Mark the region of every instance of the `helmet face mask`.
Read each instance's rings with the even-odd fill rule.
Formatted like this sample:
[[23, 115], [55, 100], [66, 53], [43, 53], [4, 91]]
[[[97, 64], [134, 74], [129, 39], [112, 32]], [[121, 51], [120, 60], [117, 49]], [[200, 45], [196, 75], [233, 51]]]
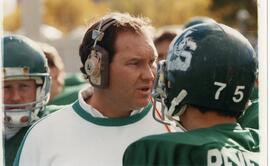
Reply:
[[4, 103], [4, 122], [5, 126], [10, 128], [15, 127], [22, 127], [30, 125], [39, 119], [38, 114], [43, 110], [49, 99], [49, 95], [51, 82], [51, 78], [49, 75], [49, 70], [46, 58], [41, 49], [31, 40], [25, 37], [17, 35], [9, 35], [2, 38], [4, 45], [3, 72], [4, 77], [4, 81], [23, 80], [27, 80], [31, 79], [35, 81], [36, 87], [36, 97], [35, 101], [24, 103], [14, 103], [10, 104]]
[[44, 105], [39, 101], [34, 101], [36, 102], [21, 104], [5, 104], [4, 118], [5, 116], [4, 122], [6, 127], [23, 127], [31, 125], [34, 122], [39, 119], [37, 115], [42, 109], [43, 111]]
[[[214, 24], [201, 24], [188, 28], [181, 34], [177, 36], [171, 44], [169, 49], [165, 67], [160, 67], [158, 73], [157, 83], [154, 89], [153, 97], [162, 101], [166, 108], [165, 113], [168, 117], [179, 116], [182, 112], [181, 108], [187, 105], [199, 106], [223, 112], [229, 111], [234, 112], [243, 112], [253, 87], [256, 76], [256, 63], [255, 53], [249, 42], [238, 32], [222, 24], [212, 23]], [[160, 78], [160, 73], [164, 73], [165, 78]]]
[[11, 79], [18, 80], [25, 80], [31, 78], [35, 80], [37, 86], [36, 91], [36, 97], [35, 101], [21, 104], [4, 104], [4, 122], [6, 127], [23, 127], [28, 126], [35, 122], [35, 121], [39, 119], [38, 114], [43, 111], [45, 106], [47, 103], [49, 99], [49, 92], [51, 81], [51, 77], [49, 76], [44, 75], [38, 76], [37, 75], [33, 77], [28, 76], [24, 78], [22, 76], [18, 77], [14, 76], [9, 77], [5, 77], [4, 80], [13, 80]]
[[166, 96], [166, 90], [167, 84], [166, 86], [167, 81], [165, 80], [166, 78], [166, 61], [164, 60], [160, 60], [162, 61], [159, 61], [157, 68], [157, 77], [154, 84], [154, 87], [152, 95], [157, 101], [161, 102], [161, 100], [166, 98], [167, 94]]
[[[169, 101], [167, 95], [168, 91], [170, 88], [170, 83], [167, 79], [167, 74], [166, 76], [167, 71], [166, 62], [165, 60], [161, 60], [158, 65], [157, 76], [154, 87], [152, 95], [154, 99], [154, 100], [158, 101], [162, 103], [162, 107], [161, 112], [162, 110], [162, 115], [167, 117], [169, 120], [178, 119], [177, 115], [178, 116], [181, 115], [186, 107], [181, 108], [181, 109], [177, 114], [173, 114], [176, 106], [186, 97], [187, 93], [185, 90], [183, 90], [179, 93], [177, 97], [176, 97], [171, 101]], [[162, 119], [167, 119], [164, 117], [162, 117]], [[169, 103], [169, 104], [166, 103], [170, 102]]]

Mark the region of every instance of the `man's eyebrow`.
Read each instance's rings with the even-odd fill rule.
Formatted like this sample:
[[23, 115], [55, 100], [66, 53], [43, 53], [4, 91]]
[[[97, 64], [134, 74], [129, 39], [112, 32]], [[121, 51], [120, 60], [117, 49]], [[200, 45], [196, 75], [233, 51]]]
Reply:
[[144, 59], [143, 58], [139, 56], [134, 56], [130, 57], [126, 57], [125, 60], [128, 61], [136, 61]]
[[126, 60], [131, 61], [138, 60], [142, 60], [144, 58], [137, 57], [133, 57], [129, 59]]
[[147, 60], [149, 58], [150, 60], [155, 59], [157, 59], [158, 56], [154, 55], [151, 55], [151, 57], [146, 57], [137, 55], [130, 55], [132, 56], [124, 57], [122, 58], [126, 61], [133, 61], [137, 60], [135, 61], [143, 60]]

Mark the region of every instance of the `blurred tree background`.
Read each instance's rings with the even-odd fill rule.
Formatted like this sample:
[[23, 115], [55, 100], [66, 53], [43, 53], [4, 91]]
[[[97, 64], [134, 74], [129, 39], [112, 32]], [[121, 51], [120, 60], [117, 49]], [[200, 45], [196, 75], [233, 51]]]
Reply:
[[[134, 15], [145, 16], [150, 18], [154, 26], [158, 28], [158, 27], [170, 25], [180, 25], [184, 23], [193, 16], [207, 16], [212, 18], [219, 22], [238, 28], [244, 25], [247, 31], [257, 36], [257, 0], [179, 0], [43, 0], [43, 23], [53, 26], [57, 28], [66, 34], [81, 25], [85, 26], [93, 19], [106, 13], [112, 11], [128, 12]], [[18, 0], [18, 5], [16, 10], [10, 14], [4, 17], [4, 30], [14, 32], [20, 28], [21, 24], [21, 19], [20, 21], [21, 13], [20, 4]]]

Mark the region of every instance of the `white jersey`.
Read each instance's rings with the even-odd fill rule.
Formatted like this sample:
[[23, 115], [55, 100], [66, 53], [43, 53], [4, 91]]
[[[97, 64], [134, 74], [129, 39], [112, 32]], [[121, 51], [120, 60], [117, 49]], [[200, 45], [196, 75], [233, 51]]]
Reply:
[[27, 166], [90, 166], [88, 165], [97, 166], [114, 166], [112, 165], [118, 166], [122, 165], [122, 158], [124, 151], [129, 144], [142, 137], [147, 135], [163, 133], [167, 132], [165, 126], [155, 121], [152, 116], [151, 109], [152, 105], [150, 104], [143, 109], [142, 110], [134, 111], [132, 115], [126, 118], [108, 118], [104, 117], [97, 111], [90, 106], [86, 104], [80, 92], [78, 101], [63, 109], [55, 112], [36, 123], [28, 132], [17, 154], [14, 165]]

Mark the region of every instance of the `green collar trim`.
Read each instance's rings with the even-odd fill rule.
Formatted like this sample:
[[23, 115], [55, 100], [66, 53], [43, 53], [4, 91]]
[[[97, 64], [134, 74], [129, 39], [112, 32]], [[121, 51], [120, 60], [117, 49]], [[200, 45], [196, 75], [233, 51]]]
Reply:
[[210, 127], [212, 128], [216, 129], [214, 128], [220, 129], [220, 128], [224, 129], [233, 130], [231, 129], [236, 130], [242, 130], [242, 127], [239, 125], [241, 124], [239, 124], [235, 122], [236, 123], [228, 123], [218, 124], [214, 126]]
[[141, 112], [128, 117], [122, 118], [104, 118], [94, 117], [89, 113], [82, 108], [79, 103], [79, 100], [77, 100], [72, 106], [75, 112], [84, 119], [95, 124], [103, 126], [121, 126], [137, 122], [138, 121], [144, 117], [149, 111], [152, 106], [151, 102], [149, 102], [149, 103]]

